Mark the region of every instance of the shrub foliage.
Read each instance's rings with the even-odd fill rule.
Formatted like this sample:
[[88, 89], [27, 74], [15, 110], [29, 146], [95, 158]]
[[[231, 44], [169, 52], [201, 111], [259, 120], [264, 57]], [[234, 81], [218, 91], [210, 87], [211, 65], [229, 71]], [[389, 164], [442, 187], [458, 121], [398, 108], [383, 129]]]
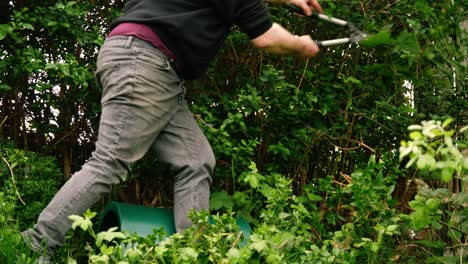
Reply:
[[[72, 255], [70, 261], [82, 259], [78, 248], [87, 243], [100, 251], [88, 250], [89, 259], [95, 263], [154, 263], [190, 263], [197, 262], [230, 263], [375, 263], [394, 262], [463, 263], [467, 236], [466, 187], [468, 99], [466, 61], [468, 20], [464, 1], [340, 1], [322, 0], [322, 4], [328, 15], [352, 21], [359, 29], [372, 35], [362, 43], [323, 48], [317, 57], [306, 61], [263, 53], [250, 47], [248, 39], [235, 27], [205, 77], [188, 84], [188, 98], [192, 111], [213, 147], [217, 161], [210, 205], [215, 224], [209, 224], [207, 212], [192, 215], [195, 225], [183, 234], [175, 235], [155, 246], [162, 230], [145, 239], [115, 230], [95, 234], [92, 228], [93, 213], [74, 217], [76, 226], [89, 232], [88, 239], [74, 239], [58, 258]], [[97, 52], [108, 30], [109, 22], [122, 11], [123, 1], [11, 1], [0, 8], [0, 165], [0, 218], [0, 243], [21, 244], [17, 231], [31, 225], [56, 190], [89, 156], [94, 147], [99, 115], [99, 92], [92, 79]], [[171, 206], [171, 183], [152, 155], [135, 165], [133, 180], [116, 188], [103, 202], [112, 199], [153, 206]], [[318, 40], [349, 36], [347, 30], [319, 21], [293, 15], [280, 6], [269, 6], [275, 20], [296, 34], [310, 34]], [[240, 243], [241, 235], [234, 223], [235, 215], [250, 221], [254, 231], [246, 244]], [[19, 256], [25, 264], [29, 257], [0, 246], [0, 262], [12, 261]]]

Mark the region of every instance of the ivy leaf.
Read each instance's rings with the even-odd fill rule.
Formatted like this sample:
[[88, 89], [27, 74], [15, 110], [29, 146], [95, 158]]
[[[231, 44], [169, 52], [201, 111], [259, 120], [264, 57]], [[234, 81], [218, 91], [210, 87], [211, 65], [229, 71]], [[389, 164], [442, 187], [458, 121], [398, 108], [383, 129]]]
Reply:
[[390, 33], [391, 32], [383, 30], [385, 31], [381, 31], [376, 34], [370, 36], [365, 39], [360, 41], [359, 44], [364, 46], [371, 47], [375, 47], [381, 45], [387, 45], [385, 44], [391, 45], [395, 43], [394, 38], [393, 40]]

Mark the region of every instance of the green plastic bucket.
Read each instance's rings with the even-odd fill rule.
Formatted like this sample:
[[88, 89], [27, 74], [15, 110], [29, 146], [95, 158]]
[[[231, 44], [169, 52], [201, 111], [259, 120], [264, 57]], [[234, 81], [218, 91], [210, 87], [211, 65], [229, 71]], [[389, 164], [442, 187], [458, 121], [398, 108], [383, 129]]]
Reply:
[[[153, 233], [153, 230], [163, 227], [166, 233], [166, 237], [176, 233], [174, 221], [173, 209], [167, 208], [160, 208], [129, 204], [117, 202], [110, 202], [106, 207], [102, 213], [98, 227], [98, 232], [107, 230], [112, 227], [117, 227], [121, 231], [126, 231], [132, 233], [136, 233], [138, 236], [145, 237]], [[241, 218], [237, 218], [236, 221], [240, 229], [243, 233], [243, 239], [240, 245], [244, 245], [250, 236], [252, 231], [248, 222]]]
[[138, 234], [138, 236], [145, 237], [153, 233], [153, 229], [158, 229], [163, 226], [166, 234], [170, 235], [176, 232], [174, 222], [173, 210], [166, 208], [159, 208], [115, 202], [110, 202], [104, 210], [101, 216], [99, 227], [99, 231], [106, 231], [112, 227], [117, 227], [121, 231], [125, 231]]

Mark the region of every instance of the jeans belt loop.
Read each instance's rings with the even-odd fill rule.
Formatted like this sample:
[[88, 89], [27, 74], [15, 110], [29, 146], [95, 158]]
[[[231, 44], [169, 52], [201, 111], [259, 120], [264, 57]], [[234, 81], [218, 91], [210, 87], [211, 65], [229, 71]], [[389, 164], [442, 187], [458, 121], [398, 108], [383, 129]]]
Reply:
[[132, 44], [134, 36], [133, 38], [133, 36], [129, 36], [126, 43], [125, 44], [125, 48], [130, 48], [131, 44]]

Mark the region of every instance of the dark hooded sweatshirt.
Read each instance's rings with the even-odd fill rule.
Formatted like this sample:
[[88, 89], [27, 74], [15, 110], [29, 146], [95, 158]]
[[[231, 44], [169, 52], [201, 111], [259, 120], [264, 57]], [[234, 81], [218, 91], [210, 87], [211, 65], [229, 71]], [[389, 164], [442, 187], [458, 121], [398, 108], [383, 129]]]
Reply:
[[261, 0], [128, 0], [125, 6], [125, 14], [113, 21], [110, 28], [114, 28], [122, 22], [131, 22], [142, 23], [150, 26], [160, 38], [165, 45], [172, 51], [177, 59], [177, 64], [181, 66], [180, 73], [184, 79], [195, 79], [205, 72], [210, 62], [222, 45], [232, 26], [236, 25], [252, 39], [257, 37], [267, 31], [272, 25], [271, 16]]

